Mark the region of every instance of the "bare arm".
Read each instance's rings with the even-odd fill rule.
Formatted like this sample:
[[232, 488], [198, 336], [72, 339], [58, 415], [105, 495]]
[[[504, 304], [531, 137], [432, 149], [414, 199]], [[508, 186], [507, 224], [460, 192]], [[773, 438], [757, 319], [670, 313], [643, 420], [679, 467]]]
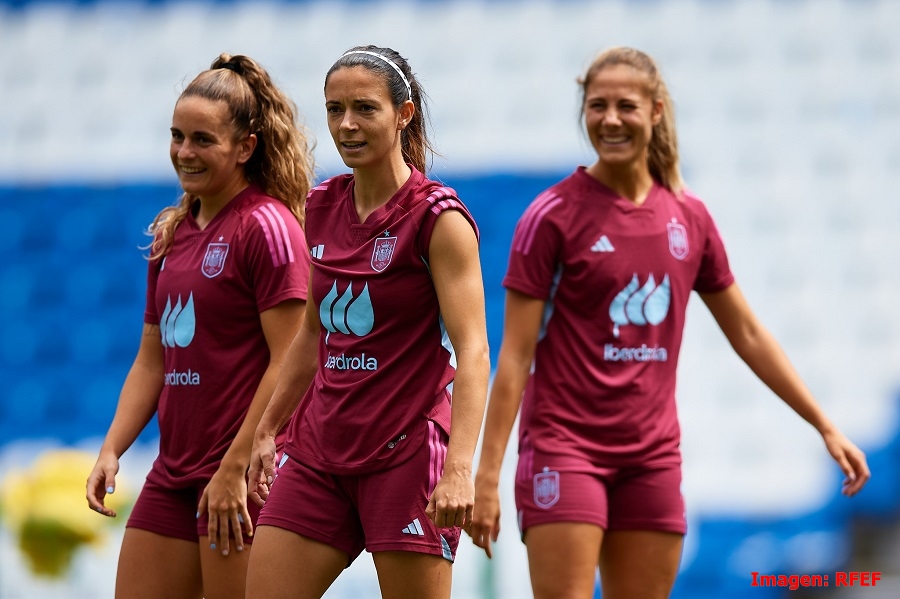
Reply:
[[97, 462], [87, 481], [86, 496], [89, 506], [103, 515], [115, 517], [116, 513], [104, 505], [105, 494], [115, 491], [115, 477], [119, 468], [119, 459], [132, 444], [156, 412], [164, 380], [164, 355], [159, 326], [144, 323], [138, 352], [123, 385], [114, 417], [100, 450]]
[[272, 394], [293, 337], [303, 322], [306, 302], [294, 299], [285, 301], [260, 313], [260, 321], [270, 354], [269, 363], [261, 379], [241, 426], [201, 497], [198, 508], [199, 513], [209, 512], [209, 540], [212, 546], [217, 546], [226, 555], [229, 550], [229, 534], [233, 533], [238, 551], [243, 550], [242, 528], [252, 537], [252, 525], [247, 507], [247, 472], [254, 432]]
[[473, 525], [468, 531], [475, 544], [484, 549], [488, 557], [492, 557], [491, 540], [496, 541], [500, 531], [500, 507], [498, 486], [502, 463], [513, 425], [520, 407], [522, 395], [529, 377], [546, 302], [510, 289], [506, 295], [503, 341], [499, 353], [497, 369], [491, 390], [479, 463], [475, 484], [476, 496], [476, 506]]
[[777, 341], [758, 319], [749, 306], [744, 296], [735, 283], [722, 291], [700, 295], [728, 340], [739, 356], [768, 387], [801, 417], [815, 427], [822, 437], [829, 452], [839, 465], [846, 476], [843, 492], [847, 495], [858, 493], [871, 475], [864, 454], [838, 430], [825, 414], [793, 366]]
[[[317, 371], [317, 359], [319, 332], [319, 318], [313, 300], [306, 303], [306, 313], [303, 323], [291, 341], [271, 397], [253, 433], [249, 472], [250, 498], [261, 507], [268, 494], [268, 487], [273, 481], [275, 469], [276, 436], [294, 413]], [[310, 278], [310, 290], [313, 283]]]
[[471, 513], [474, 503], [474, 487], [472, 481], [472, 463], [484, 413], [490, 367], [487, 338], [483, 283], [474, 230], [462, 214], [456, 211], [448, 211], [441, 214], [436, 221], [429, 248], [431, 273], [445, 326], [457, 358], [457, 367], [453, 386], [451, 416], [451, 431], [443, 474], [432, 494], [426, 512], [437, 527], [466, 526], [471, 522]]

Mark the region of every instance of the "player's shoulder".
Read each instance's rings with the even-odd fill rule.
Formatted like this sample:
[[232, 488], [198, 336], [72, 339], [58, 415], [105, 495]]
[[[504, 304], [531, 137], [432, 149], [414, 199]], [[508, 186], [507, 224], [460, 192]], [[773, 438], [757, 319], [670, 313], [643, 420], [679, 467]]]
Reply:
[[439, 181], [428, 179], [423, 177], [420, 183], [416, 187], [411, 195], [412, 205], [419, 205], [435, 214], [448, 210], [455, 209], [469, 212], [462, 202], [456, 190]]
[[676, 194], [670, 192], [670, 194], [685, 202], [687, 204], [691, 206], [705, 206], [704, 202], [700, 195], [693, 190], [687, 187], [685, 187]]
[[240, 220], [240, 236], [246, 240], [258, 239], [268, 241], [273, 240], [288, 240], [303, 233], [298, 219], [287, 205], [278, 199], [268, 195], [259, 188], [254, 188], [250, 196], [243, 199], [237, 211], [237, 216]]
[[256, 188], [248, 198], [240, 204], [239, 211], [240, 217], [243, 221], [251, 223], [255, 221], [259, 221], [261, 217], [267, 217], [296, 220], [291, 211], [285, 203], [278, 199], [267, 194], [260, 189]]
[[540, 192], [528, 205], [520, 218], [520, 222], [536, 224], [545, 221], [551, 222], [566, 221], [577, 210], [581, 184], [576, 178], [577, 173], [573, 173]]
[[315, 208], [333, 203], [339, 199], [352, 183], [353, 177], [351, 174], [341, 174], [326, 179], [319, 183], [310, 190], [307, 196], [307, 209]]
[[665, 191], [669, 198], [668, 201], [678, 202], [683, 205], [684, 209], [689, 213], [701, 218], [705, 219], [709, 218], [709, 211], [705, 202], [697, 193], [688, 187], [684, 187], [678, 192]]

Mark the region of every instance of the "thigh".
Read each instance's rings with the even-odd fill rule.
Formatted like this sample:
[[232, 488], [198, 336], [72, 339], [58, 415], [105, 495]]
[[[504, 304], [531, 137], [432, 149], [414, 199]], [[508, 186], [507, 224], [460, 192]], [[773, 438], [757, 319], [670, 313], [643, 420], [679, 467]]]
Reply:
[[327, 544], [304, 537], [288, 530], [271, 526], [261, 525], [255, 534], [256, 538], [250, 553], [246, 584], [248, 598], [264, 597], [268, 599], [319, 599], [348, 564], [348, 554]]
[[452, 563], [440, 556], [402, 551], [387, 551], [373, 553], [382, 599], [405, 599], [411, 597], [423, 599], [450, 599], [452, 572]]
[[682, 550], [683, 536], [677, 533], [653, 531], [619, 530], [607, 531], [600, 556], [600, 570], [603, 599], [666, 599], [670, 596], [677, 574]]
[[440, 427], [429, 421], [426, 433], [429, 437], [418, 452], [408, 460], [390, 469], [359, 477], [356, 500], [366, 540], [365, 548], [372, 553], [399, 551], [435, 555], [452, 562], [455, 558], [461, 531], [459, 527], [436, 527], [425, 513], [430, 496], [442, 473], [448, 437]]
[[524, 539], [527, 550], [529, 568], [532, 587], [535, 599], [590, 599], [594, 596], [595, 578], [601, 546], [604, 542], [604, 530], [593, 524], [569, 522], [556, 523], [535, 525], [527, 530]]
[[210, 549], [210, 542], [207, 536], [201, 536], [198, 546], [202, 573], [204, 599], [243, 599], [245, 595], [245, 588], [250, 550], [250, 545], [245, 546], [244, 551], [230, 551], [228, 555], [223, 555], [221, 551]]
[[609, 517], [608, 530], [644, 530], [682, 534], [686, 533], [685, 505], [681, 491], [682, 477], [680, 463], [661, 466], [621, 469], [608, 487]]
[[347, 491], [347, 479], [314, 470], [287, 456], [283, 461], [258, 519], [258, 527], [271, 526], [287, 530], [305, 538], [330, 545], [348, 556], [345, 566], [358, 556], [366, 542], [355, 503]]
[[126, 528], [119, 557], [115, 595], [117, 599], [198, 599], [203, 596], [200, 559], [198, 552], [198, 543], [159, 534], [138, 528]]

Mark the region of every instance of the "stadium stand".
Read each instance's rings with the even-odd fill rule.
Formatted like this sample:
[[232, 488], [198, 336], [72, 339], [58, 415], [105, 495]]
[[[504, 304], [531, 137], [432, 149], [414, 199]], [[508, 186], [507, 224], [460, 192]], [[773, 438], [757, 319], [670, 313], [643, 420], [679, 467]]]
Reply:
[[[86, 444], [103, 434], [115, 407], [119, 387], [136, 350], [144, 302], [143, 230], [158, 210], [178, 197], [166, 151], [171, 108], [186, 77], [207, 66], [221, 50], [257, 57], [296, 100], [318, 142], [317, 154], [322, 176], [343, 170], [323, 123], [321, 93], [324, 74], [336, 56], [360, 41], [391, 45], [410, 58], [431, 98], [437, 148], [434, 175], [459, 191], [480, 224], [492, 352], [499, 350], [507, 249], [517, 217], [534, 195], [592, 156], [579, 128], [576, 77], [595, 52], [614, 43], [638, 46], [658, 58], [676, 103], [684, 170], [689, 186], [705, 200], [722, 231], [738, 281], [830, 414], [868, 452], [875, 477], [859, 497], [849, 500], [838, 495], [840, 477], [812, 429], [789, 412], [738, 360], [698, 300], [690, 307], [678, 382], [690, 531], [675, 597], [697, 599], [781, 597], [781, 589], [751, 586], [751, 572], [813, 574], [853, 569], [883, 569], [887, 581], [858, 595], [867, 599], [897, 596], [900, 548], [885, 541], [900, 522], [900, 309], [900, 205], [890, 192], [900, 187], [900, 4], [891, 0], [566, 0], [562, 1], [358, 0], [277, 2], [124, 0], [0, 1], [0, 55], [13, 58], [0, 62], [0, 252], [12, 258], [0, 264], [0, 378], [0, 451], [45, 437], [63, 444]], [[506, 460], [504, 532], [493, 564], [462, 547], [454, 598], [527, 597], [524, 550], [516, 537], [511, 488], [514, 448]], [[0, 562], [0, 598], [34, 596], [10, 575], [5, 556]], [[366, 585], [350, 579], [328, 596], [365, 597]], [[111, 577], [113, 561], [83, 568]], [[829, 597], [856, 597], [831, 588]]]

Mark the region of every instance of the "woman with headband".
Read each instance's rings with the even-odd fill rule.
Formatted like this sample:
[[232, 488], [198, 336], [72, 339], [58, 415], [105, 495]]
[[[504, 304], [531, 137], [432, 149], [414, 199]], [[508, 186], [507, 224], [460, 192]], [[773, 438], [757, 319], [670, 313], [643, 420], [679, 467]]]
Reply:
[[[313, 265], [305, 323], [293, 341], [273, 397], [258, 426], [251, 459], [250, 480], [263, 507], [248, 574], [248, 597], [318, 598], [364, 549], [372, 553], [383, 598], [449, 598], [453, 560], [462, 528], [471, 522], [474, 497], [471, 465], [483, 415], [489, 371], [483, 290], [475, 222], [454, 191], [425, 177], [426, 155], [431, 148], [425, 131], [425, 96], [405, 59], [392, 49], [369, 46], [354, 48], [342, 55], [327, 73], [324, 88], [328, 126], [340, 156], [353, 173], [332, 177], [311, 191], [307, 203], [306, 233]], [[275, 476], [276, 434], [293, 414], [284, 454]]]
[[175, 104], [171, 129], [170, 157], [184, 192], [178, 205], [163, 209], [152, 224], [147, 296], [142, 339], [135, 361], [124, 383], [115, 415], [86, 486], [90, 508], [110, 517], [117, 515], [104, 504], [105, 494], [114, 492], [119, 459], [156, 412], [160, 431], [159, 452], [127, 523], [119, 558], [116, 598], [243, 598], [250, 541], [259, 509], [249, 501], [246, 475], [254, 431], [273, 389], [290, 344], [304, 317], [310, 266], [301, 225], [304, 201], [312, 182], [313, 164], [305, 133], [295, 124], [296, 109], [292, 101], [274, 85], [267, 72], [249, 57], [223, 54], [187, 86]]

